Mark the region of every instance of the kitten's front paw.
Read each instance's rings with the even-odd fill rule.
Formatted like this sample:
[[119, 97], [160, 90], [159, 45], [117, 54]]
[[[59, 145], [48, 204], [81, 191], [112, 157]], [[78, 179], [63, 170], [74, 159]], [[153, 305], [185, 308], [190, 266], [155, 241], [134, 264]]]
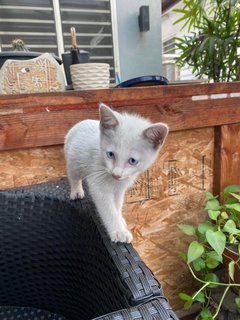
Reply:
[[85, 195], [84, 192], [83, 188], [82, 190], [77, 190], [77, 191], [75, 190], [71, 191], [70, 195], [70, 199], [73, 200], [79, 199], [83, 199]]
[[129, 243], [133, 240], [133, 238], [132, 234], [128, 229], [124, 228], [124, 229], [114, 231], [110, 233], [110, 238], [112, 242], [116, 242]]

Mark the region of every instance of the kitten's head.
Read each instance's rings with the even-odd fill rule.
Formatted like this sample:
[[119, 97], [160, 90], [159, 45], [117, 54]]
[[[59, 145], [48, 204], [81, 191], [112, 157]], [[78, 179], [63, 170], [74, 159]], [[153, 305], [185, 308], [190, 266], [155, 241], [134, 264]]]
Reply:
[[99, 107], [100, 117], [101, 149], [107, 170], [109, 171], [116, 180], [123, 180], [135, 176], [149, 168], [156, 158], [163, 144], [168, 133], [168, 126], [163, 123], [158, 123], [152, 124], [147, 119], [126, 113], [121, 114], [112, 110], [106, 105], [101, 103]]

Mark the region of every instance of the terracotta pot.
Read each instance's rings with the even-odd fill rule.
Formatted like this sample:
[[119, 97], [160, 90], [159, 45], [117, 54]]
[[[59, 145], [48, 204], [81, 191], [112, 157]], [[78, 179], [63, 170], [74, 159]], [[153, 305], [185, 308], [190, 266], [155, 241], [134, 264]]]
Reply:
[[[229, 246], [231, 247], [226, 247], [224, 251], [224, 257], [223, 262], [226, 269], [226, 275], [228, 278], [228, 266], [231, 261], [237, 261], [239, 258], [239, 254], [234, 250], [234, 246]], [[235, 283], [236, 283], [240, 284], [240, 261], [238, 261], [238, 262], [235, 266], [234, 279]], [[233, 291], [238, 294], [240, 294], [240, 288], [238, 287], [233, 287]]]

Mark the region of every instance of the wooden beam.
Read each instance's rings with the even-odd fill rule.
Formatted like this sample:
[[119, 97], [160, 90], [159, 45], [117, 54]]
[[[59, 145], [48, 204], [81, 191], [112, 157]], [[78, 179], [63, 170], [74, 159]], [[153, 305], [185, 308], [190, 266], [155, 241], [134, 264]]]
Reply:
[[175, 131], [240, 123], [240, 88], [239, 83], [234, 83], [191, 85], [185, 85], [119, 89], [76, 91], [67, 92], [25, 95], [0, 95], [0, 150], [63, 144], [65, 133], [78, 121], [89, 118], [98, 119], [98, 102], [105, 102], [118, 111], [126, 111], [136, 113], [149, 118], [154, 122], [160, 121], [168, 123], [171, 131]]
[[240, 143], [239, 145], [240, 137], [240, 124], [235, 124], [233, 125], [224, 125], [217, 129], [217, 135], [216, 140], [219, 143], [215, 144], [215, 164], [214, 175], [215, 179], [214, 186], [214, 192], [217, 196], [227, 185], [234, 184], [240, 184]]
[[73, 91], [73, 90], [62, 92], [44, 93], [12, 95], [0, 95], [0, 110], [12, 109], [19, 110], [22, 112], [33, 112], [35, 107], [38, 111], [40, 106], [45, 108], [49, 106], [59, 108], [71, 107], [75, 108], [80, 105], [85, 106], [93, 106], [100, 102], [109, 103], [117, 107], [127, 103], [133, 104], [134, 101], [155, 100], [167, 102], [175, 101], [179, 98], [188, 98], [192, 99], [192, 96], [209, 96], [219, 94], [231, 94], [236, 93], [240, 94], [240, 82], [232, 82], [230, 83], [204, 84], [182, 85], [143, 87], [128, 88], [122, 89], [118, 88], [99, 90], [91, 90]]

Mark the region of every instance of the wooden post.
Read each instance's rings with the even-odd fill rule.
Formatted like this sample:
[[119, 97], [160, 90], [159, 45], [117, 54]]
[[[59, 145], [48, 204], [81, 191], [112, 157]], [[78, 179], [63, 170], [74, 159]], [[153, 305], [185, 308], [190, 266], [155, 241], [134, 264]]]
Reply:
[[230, 125], [224, 125], [215, 129], [215, 152], [214, 175], [214, 190], [213, 190], [216, 195], [222, 191], [224, 187], [230, 184], [240, 184], [240, 124], [234, 124]]

